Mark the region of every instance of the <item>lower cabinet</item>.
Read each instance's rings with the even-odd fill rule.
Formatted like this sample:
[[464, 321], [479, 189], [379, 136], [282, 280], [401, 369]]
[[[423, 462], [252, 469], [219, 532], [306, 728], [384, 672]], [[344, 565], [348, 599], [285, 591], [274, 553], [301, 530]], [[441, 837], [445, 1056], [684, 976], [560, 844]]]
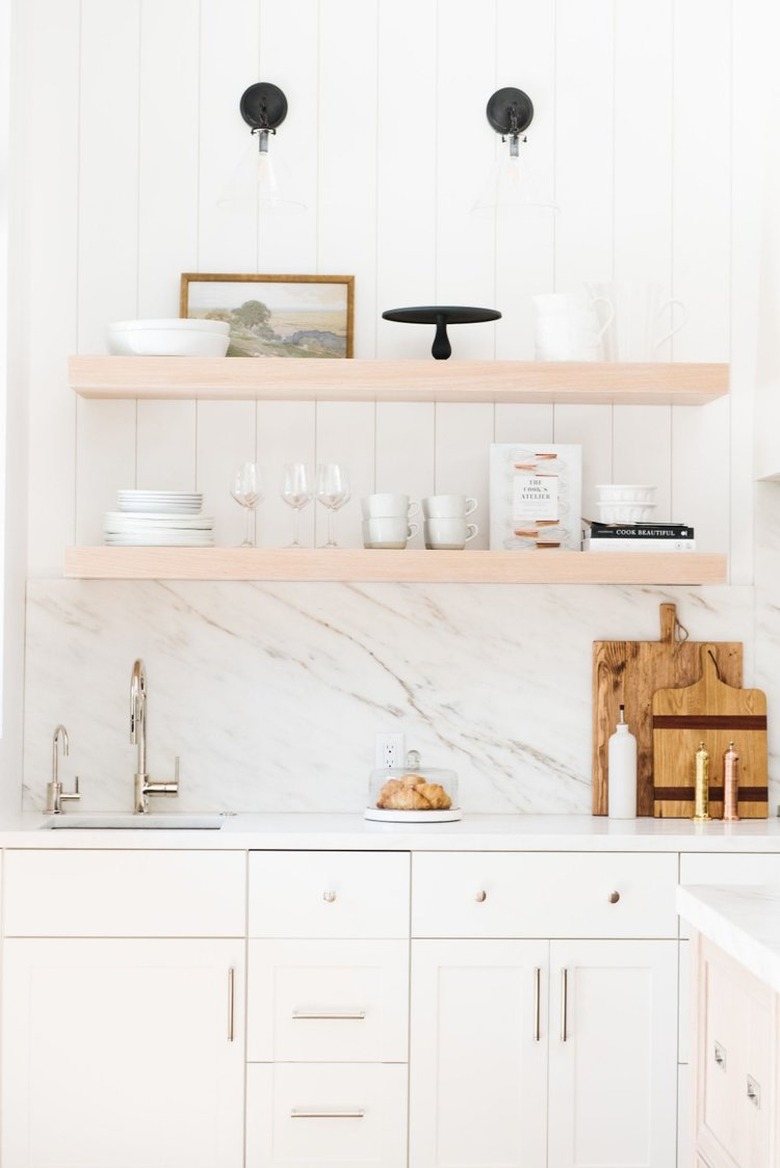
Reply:
[[410, 1072], [410, 1168], [545, 1168], [572, 1168], [576, 1165], [597, 1165], [601, 1168], [669, 1168], [676, 1160], [676, 944], [672, 941], [628, 941], [418, 940], [413, 943]]
[[6, 1168], [237, 1168], [243, 1164], [243, 940], [53, 939], [8, 939], [4, 943], [2, 1087], [2, 1165]]

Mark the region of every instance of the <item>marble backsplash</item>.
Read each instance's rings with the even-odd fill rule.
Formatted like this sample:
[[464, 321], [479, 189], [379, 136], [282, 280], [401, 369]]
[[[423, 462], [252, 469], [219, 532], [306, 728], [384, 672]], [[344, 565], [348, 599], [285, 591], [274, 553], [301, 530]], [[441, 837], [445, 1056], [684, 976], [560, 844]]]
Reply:
[[[402, 731], [427, 765], [457, 770], [463, 809], [480, 812], [590, 813], [591, 806], [591, 648], [593, 639], [657, 639], [660, 602], [673, 600], [693, 639], [741, 639], [745, 644], [745, 684], [766, 687], [771, 711], [780, 692], [780, 667], [769, 652], [754, 652], [755, 595], [752, 587], [658, 588], [580, 586], [265, 584], [229, 582], [119, 582], [32, 580], [28, 586], [23, 807], [41, 809], [50, 772], [52, 731], [60, 721], [69, 729], [70, 754], [59, 766], [66, 788], [80, 775], [83, 810], [131, 810], [135, 751], [129, 741], [129, 685], [133, 660], [144, 658], [149, 692], [148, 764], [152, 777], [162, 781], [173, 774], [175, 754], [181, 756], [180, 810], [291, 811], [358, 811], [365, 806], [376, 732]], [[780, 784], [774, 782], [769, 805], [777, 807]], [[780, 632], [775, 626], [767, 643], [777, 645]], [[773, 608], [764, 624], [780, 625]]]

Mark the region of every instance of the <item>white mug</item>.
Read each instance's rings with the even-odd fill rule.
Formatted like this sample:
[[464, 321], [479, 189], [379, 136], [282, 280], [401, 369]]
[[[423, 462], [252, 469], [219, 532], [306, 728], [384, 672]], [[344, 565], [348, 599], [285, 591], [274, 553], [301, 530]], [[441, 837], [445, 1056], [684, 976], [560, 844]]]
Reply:
[[[580, 361], [597, 361], [603, 358], [602, 339], [614, 315], [614, 308], [606, 297], [587, 297], [578, 295], [550, 293], [531, 296], [535, 312], [534, 328], [535, 336], [535, 355], [537, 361], [573, 360]], [[603, 321], [597, 314], [598, 304], [603, 304]]]
[[473, 513], [477, 506], [477, 500], [471, 497], [453, 494], [443, 494], [427, 497], [422, 500], [422, 509], [425, 519], [436, 518], [464, 518]]
[[408, 521], [405, 516], [384, 516], [370, 518], [362, 520], [362, 528], [364, 547], [369, 548], [405, 548], [407, 539], [412, 537], [418, 531], [418, 525]]
[[478, 526], [473, 523], [467, 524], [464, 517], [448, 517], [427, 519], [424, 524], [424, 540], [426, 548], [444, 550], [460, 550], [478, 534]]
[[[647, 362], [659, 359], [661, 346], [679, 331], [688, 320], [688, 312], [682, 301], [676, 298], [662, 299], [661, 285], [648, 281], [640, 280], [587, 285], [595, 304], [606, 299], [614, 306], [614, 316], [605, 323], [604, 342], [604, 356], [607, 361], [636, 362]], [[675, 304], [681, 311], [680, 321], [665, 330], [661, 323], [661, 316]]]
[[361, 501], [362, 513], [364, 519], [376, 517], [396, 517], [403, 516], [409, 518], [417, 514], [420, 505], [416, 502], [411, 502], [408, 495], [390, 492], [367, 495]]

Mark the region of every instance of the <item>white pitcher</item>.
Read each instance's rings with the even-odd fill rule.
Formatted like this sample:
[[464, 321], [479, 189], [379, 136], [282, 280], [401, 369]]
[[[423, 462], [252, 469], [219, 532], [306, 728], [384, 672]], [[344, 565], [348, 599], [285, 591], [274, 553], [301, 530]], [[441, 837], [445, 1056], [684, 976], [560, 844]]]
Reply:
[[535, 336], [535, 355], [537, 361], [571, 360], [576, 361], [597, 361], [603, 359], [602, 338], [612, 319], [614, 311], [608, 300], [603, 301], [604, 319], [600, 321], [596, 307], [602, 303], [602, 297], [590, 298], [572, 294], [549, 293], [531, 296], [535, 312], [534, 330]]
[[[682, 301], [676, 298], [662, 299], [661, 285], [647, 281], [626, 281], [606, 284], [586, 284], [592, 303], [603, 322], [602, 309], [598, 307], [607, 301], [614, 307], [612, 317], [605, 323], [603, 339], [604, 358], [609, 361], [647, 362], [659, 359], [661, 346], [681, 329], [688, 320], [688, 312]], [[663, 314], [675, 304], [681, 311], [681, 319], [665, 332], [661, 321]]]

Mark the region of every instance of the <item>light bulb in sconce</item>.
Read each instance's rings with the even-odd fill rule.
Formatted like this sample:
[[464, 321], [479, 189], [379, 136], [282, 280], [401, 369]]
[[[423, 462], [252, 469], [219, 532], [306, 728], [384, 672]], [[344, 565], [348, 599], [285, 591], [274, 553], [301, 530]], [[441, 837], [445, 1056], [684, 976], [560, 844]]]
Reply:
[[488, 101], [486, 115], [489, 124], [501, 137], [501, 144], [482, 191], [473, 206], [472, 211], [500, 211], [504, 209], [522, 211], [557, 212], [559, 208], [546, 184], [535, 168], [533, 147], [528, 141], [525, 133], [533, 118], [533, 105], [527, 94], [517, 88], [507, 87], [495, 92]]
[[287, 100], [281, 89], [271, 83], [261, 82], [249, 87], [241, 97], [240, 110], [243, 119], [251, 128], [251, 140], [234, 172], [218, 200], [218, 207], [230, 210], [256, 211], [261, 209], [285, 212], [305, 211], [305, 203], [297, 197], [283, 163], [270, 151], [270, 139], [287, 115]]

